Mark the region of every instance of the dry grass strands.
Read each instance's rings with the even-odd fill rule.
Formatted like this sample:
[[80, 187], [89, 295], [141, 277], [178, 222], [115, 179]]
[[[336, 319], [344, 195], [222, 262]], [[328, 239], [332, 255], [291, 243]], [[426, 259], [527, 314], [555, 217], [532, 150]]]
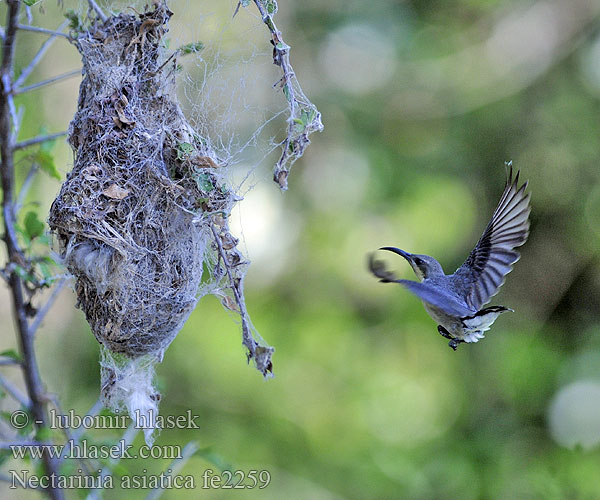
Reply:
[[[106, 403], [113, 408], [126, 407], [133, 417], [135, 412], [156, 413], [159, 396], [152, 386], [153, 366], [180, 330], [201, 295], [211, 292], [222, 296], [223, 304], [239, 313], [242, 321], [243, 343], [263, 375], [270, 374], [272, 349], [254, 340], [243, 299], [242, 284], [246, 266], [242, 255], [236, 248], [237, 240], [230, 234], [227, 219], [233, 205], [239, 198], [225, 185], [225, 169], [208, 146], [208, 141], [196, 134], [185, 118], [174, 96], [174, 58], [170, 62], [160, 45], [171, 13], [163, 4], [139, 15], [121, 14], [96, 23], [73, 40], [83, 58], [84, 78], [80, 87], [78, 110], [70, 126], [69, 140], [75, 154], [74, 165], [51, 208], [49, 223], [56, 235], [68, 269], [75, 276], [78, 304], [84, 312], [96, 338], [102, 345], [102, 390]], [[202, 282], [203, 267], [210, 273]], [[146, 436], [151, 442], [152, 430]]]

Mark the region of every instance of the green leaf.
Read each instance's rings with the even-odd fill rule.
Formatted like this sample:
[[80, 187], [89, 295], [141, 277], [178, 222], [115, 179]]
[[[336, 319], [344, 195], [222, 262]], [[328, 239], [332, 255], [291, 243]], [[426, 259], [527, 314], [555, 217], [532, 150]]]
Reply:
[[15, 265], [14, 270], [15, 273], [22, 279], [30, 283], [36, 283], [37, 281], [34, 275], [31, 274], [21, 266], [19, 265]]
[[272, 15], [276, 13], [278, 9], [278, 8], [277, 4], [275, 0], [264, 0], [264, 4], [268, 13], [268, 14]]
[[200, 51], [204, 48], [204, 44], [203, 43], [198, 41], [199, 42], [192, 42], [184, 45], [179, 48], [180, 53], [184, 55], [195, 53]]
[[34, 159], [42, 170], [50, 176], [58, 180], [62, 179], [59, 173], [55, 164], [53, 156], [46, 150], [44, 148], [40, 148], [40, 150], [35, 154]]
[[[40, 149], [45, 152], [50, 153], [54, 147], [56, 143], [56, 139], [50, 139], [52, 140], [47, 140], [42, 142], [40, 145]], [[48, 128], [44, 125], [43, 125], [39, 127], [39, 135], [41, 136], [49, 134], [49, 132]]]
[[0, 351], [0, 356], [10, 358], [18, 362], [22, 362], [22, 356], [18, 352], [13, 349], [8, 349], [1, 352]]
[[11, 421], [12, 412], [5, 410], [1, 410], [0, 413], [0, 419], [8, 423], [12, 422]]
[[24, 221], [24, 225], [25, 231], [27, 235], [31, 240], [42, 235], [44, 231], [44, 223], [39, 220], [36, 213], [31, 211], [26, 214]]
[[26, 5], [28, 6], [32, 6], [36, 4], [39, 0], [23, 0]]
[[289, 88], [287, 84], [286, 83], [283, 87], [283, 91], [286, 98], [289, 103], [291, 101], [291, 97]]
[[73, 10], [67, 10], [64, 16], [70, 21], [69, 26], [72, 30], [80, 31], [81, 25], [79, 17], [77, 13]]
[[36, 440], [42, 442], [46, 441], [50, 441], [52, 436], [52, 430], [50, 427], [46, 426], [41, 426], [36, 430], [35, 437]]
[[211, 177], [209, 174], [200, 173], [202, 174], [194, 174], [193, 179], [195, 180], [198, 187], [201, 191], [208, 192], [212, 191], [214, 188]]
[[183, 160], [190, 156], [194, 151], [195, 149], [193, 145], [187, 142], [182, 142], [177, 145], [177, 157], [179, 160]]

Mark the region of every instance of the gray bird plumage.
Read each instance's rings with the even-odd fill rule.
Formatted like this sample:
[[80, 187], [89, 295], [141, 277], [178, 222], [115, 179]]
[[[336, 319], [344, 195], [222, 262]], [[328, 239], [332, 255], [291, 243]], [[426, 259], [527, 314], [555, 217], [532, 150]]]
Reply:
[[519, 171], [514, 177], [511, 163], [505, 188], [497, 207], [481, 238], [464, 263], [452, 275], [446, 275], [438, 261], [431, 256], [411, 254], [395, 247], [384, 247], [380, 249], [396, 253], [408, 261], [420, 282], [398, 279], [370, 254], [369, 269], [380, 281], [399, 283], [421, 299], [427, 312], [438, 324], [438, 333], [450, 339], [449, 346], [455, 349], [460, 342], [477, 342], [491, 326], [500, 313], [512, 310], [503, 306], [492, 306], [481, 309], [498, 291], [521, 255], [514, 249], [526, 243], [529, 233], [530, 193], [526, 193], [527, 181], [519, 187]]

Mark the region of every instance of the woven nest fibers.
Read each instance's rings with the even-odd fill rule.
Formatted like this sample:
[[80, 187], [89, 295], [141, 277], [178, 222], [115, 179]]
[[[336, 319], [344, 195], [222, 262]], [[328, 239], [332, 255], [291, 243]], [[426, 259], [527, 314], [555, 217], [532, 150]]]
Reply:
[[56, 235], [68, 269], [75, 276], [78, 301], [98, 341], [112, 351], [133, 357], [150, 353], [162, 353], [178, 332], [196, 304], [210, 232], [208, 226], [209, 215], [219, 211], [227, 213], [234, 196], [222, 185], [221, 172], [202, 138], [196, 135], [185, 119], [171, 91], [174, 86], [174, 60], [165, 59], [161, 49], [161, 38], [167, 30], [166, 24], [171, 14], [165, 6], [159, 6], [154, 10], [138, 16], [121, 14], [80, 33], [75, 42], [83, 58], [84, 76], [80, 89], [78, 110], [70, 126], [69, 140], [75, 155], [74, 165], [51, 208], [49, 223]]

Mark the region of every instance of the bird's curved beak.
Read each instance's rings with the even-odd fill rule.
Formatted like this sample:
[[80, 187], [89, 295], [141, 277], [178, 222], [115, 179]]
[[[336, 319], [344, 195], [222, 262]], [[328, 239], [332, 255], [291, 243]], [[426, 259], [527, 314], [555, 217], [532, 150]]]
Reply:
[[397, 254], [401, 256], [406, 259], [409, 263], [412, 262], [412, 254], [411, 254], [400, 249], [395, 247], [381, 247], [380, 250], [384, 250], [392, 252]]

